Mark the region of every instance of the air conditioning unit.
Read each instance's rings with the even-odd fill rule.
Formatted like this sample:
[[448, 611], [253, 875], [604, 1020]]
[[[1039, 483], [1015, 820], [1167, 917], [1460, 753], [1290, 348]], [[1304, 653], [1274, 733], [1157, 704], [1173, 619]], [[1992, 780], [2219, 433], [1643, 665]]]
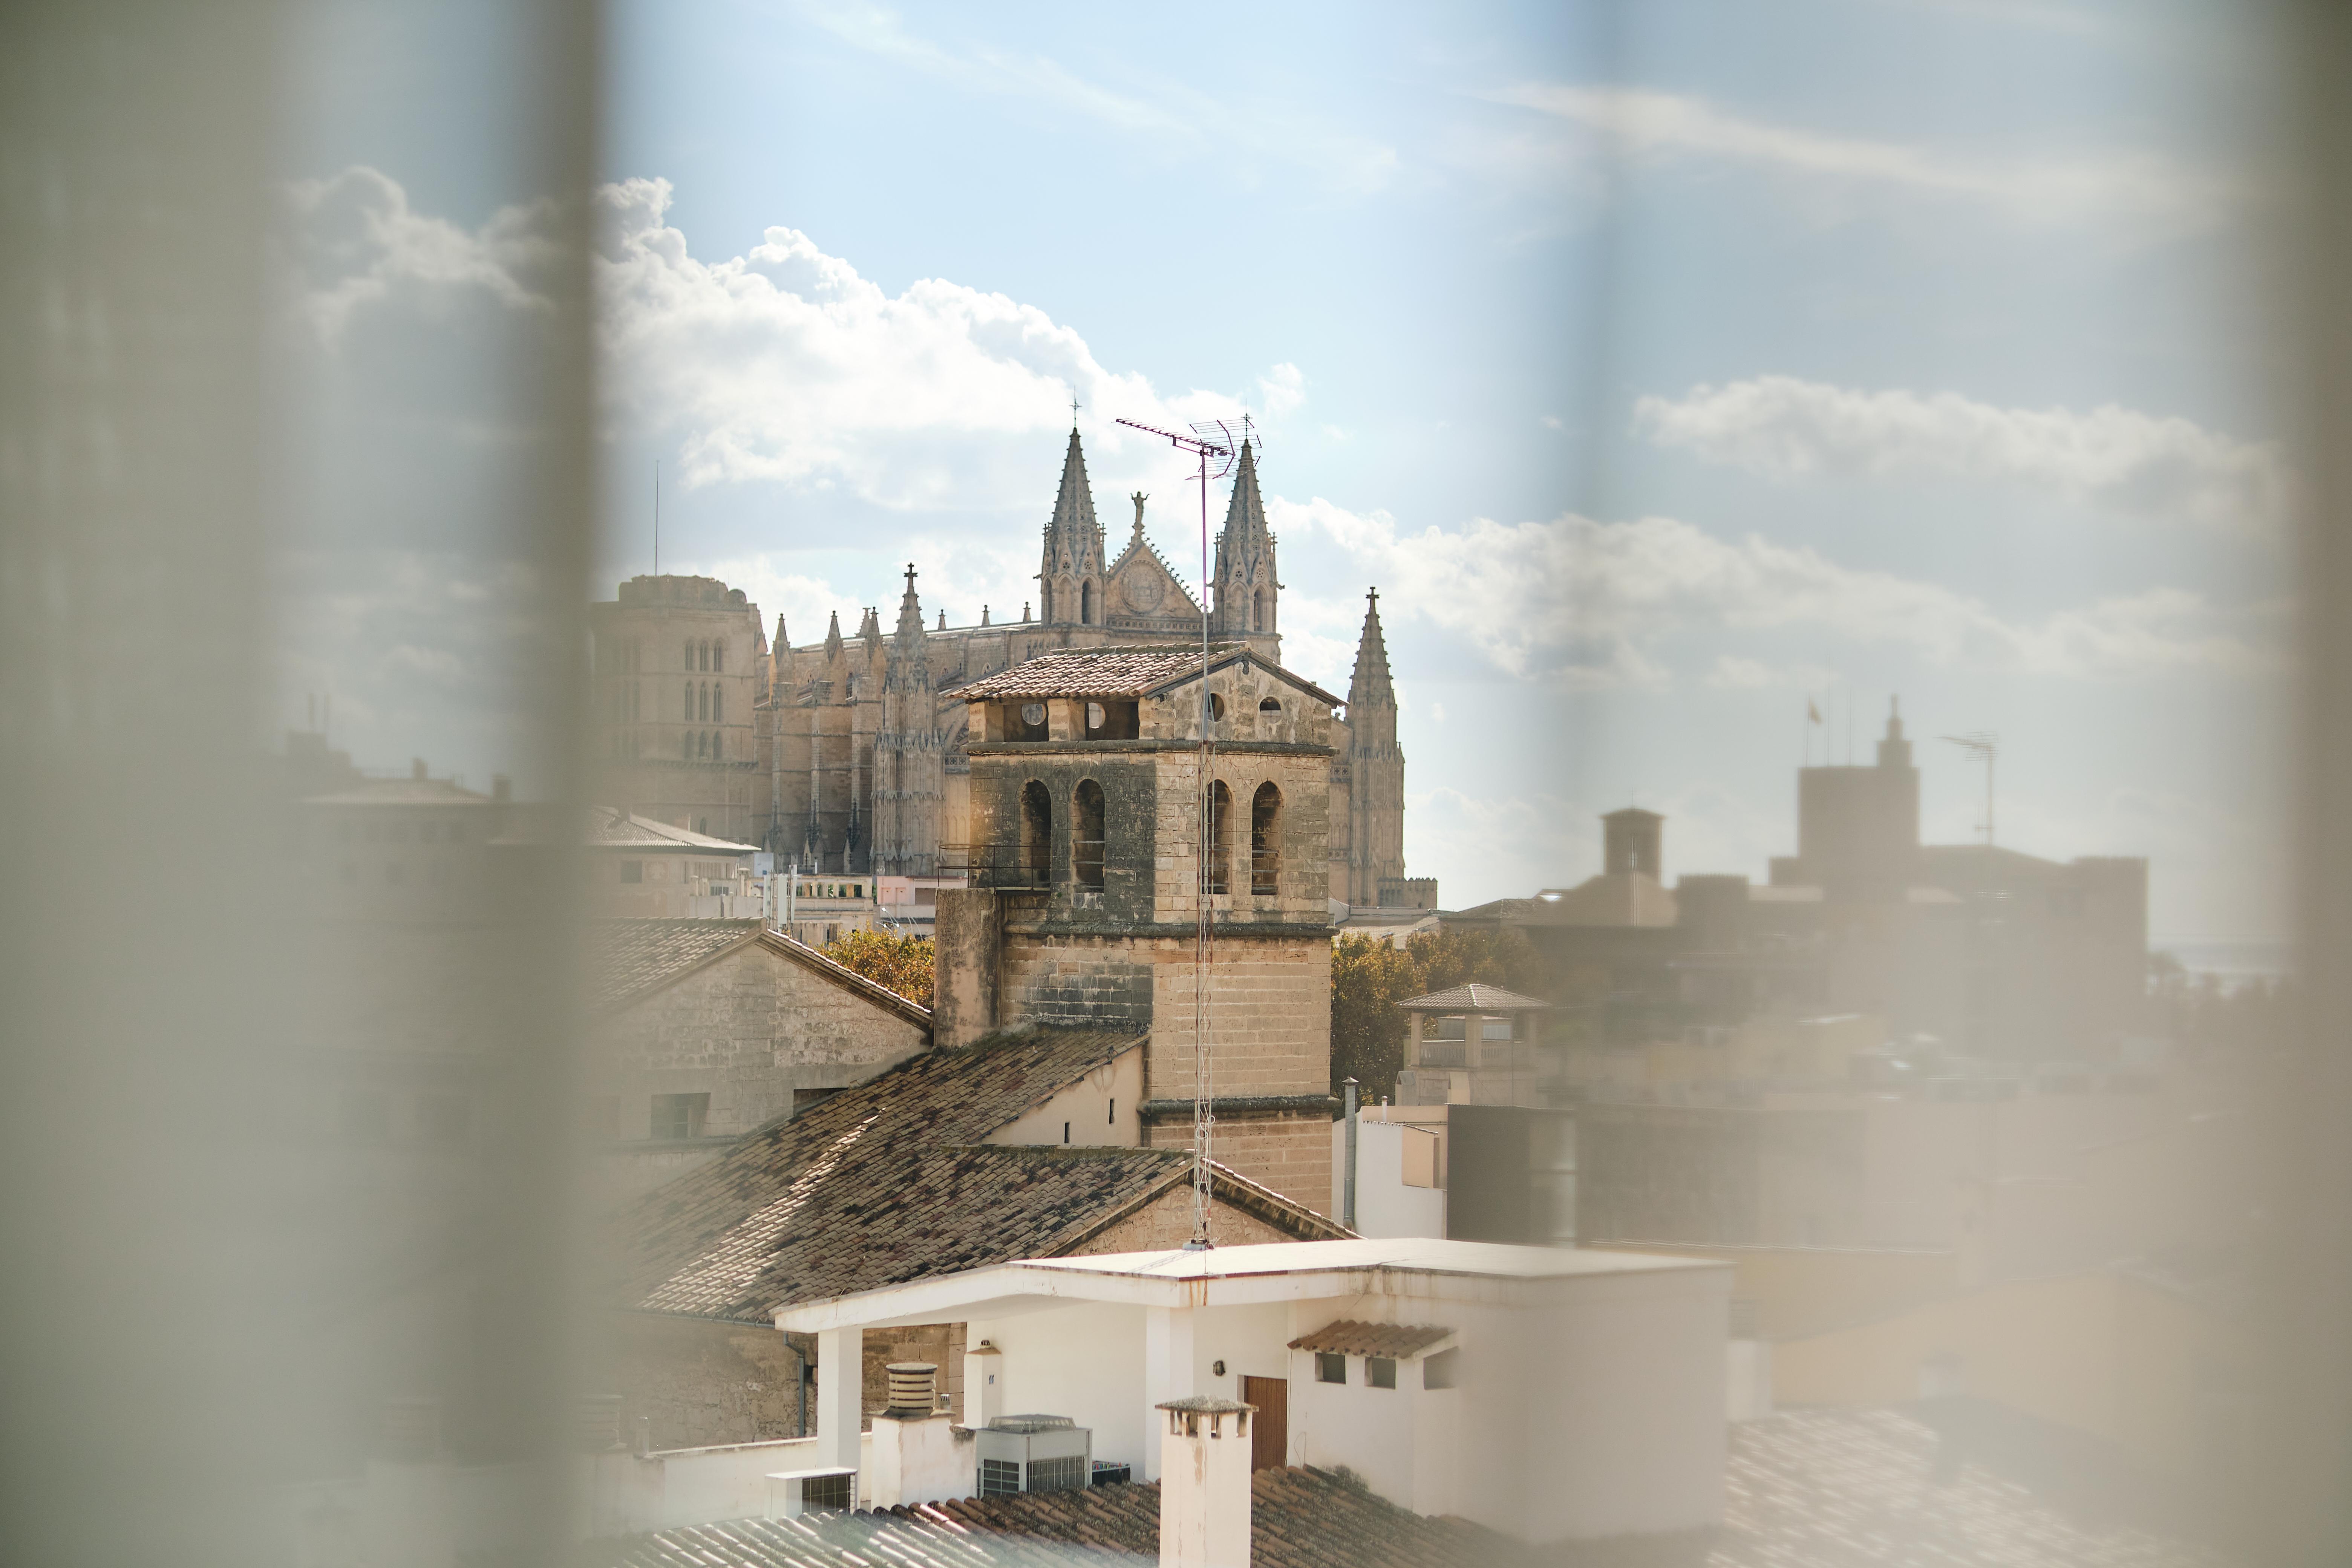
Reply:
[[976, 1435], [979, 1489], [982, 1496], [1085, 1489], [1091, 1483], [1091, 1429], [1076, 1427], [1069, 1417], [1045, 1415], [1021, 1415], [997, 1417]]

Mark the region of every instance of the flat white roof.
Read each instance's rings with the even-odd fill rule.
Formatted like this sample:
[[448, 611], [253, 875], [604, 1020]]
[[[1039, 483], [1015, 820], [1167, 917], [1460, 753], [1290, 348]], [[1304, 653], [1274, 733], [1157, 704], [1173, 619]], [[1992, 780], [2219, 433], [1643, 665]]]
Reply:
[[1367, 1290], [1370, 1274], [1411, 1274], [1426, 1278], [1429, 1296], [1468, 1294], [1492, 1300], [1496, 1283], [1524, 1288], [1581, 1279], [1725, 1270], [1730, 1266], [1717, 1259], [1580, 1248], [1552, 1248], [1429, 1238], [1363, 1238], [1021, 1260], [785, 1308], [775, 1316], [778, 1327], [798, 1331], [937, 1321], [944, 1311], [994, 1318], [1088, 1301], [1167, 1307], [1256, 1304], [1356, 1296]]

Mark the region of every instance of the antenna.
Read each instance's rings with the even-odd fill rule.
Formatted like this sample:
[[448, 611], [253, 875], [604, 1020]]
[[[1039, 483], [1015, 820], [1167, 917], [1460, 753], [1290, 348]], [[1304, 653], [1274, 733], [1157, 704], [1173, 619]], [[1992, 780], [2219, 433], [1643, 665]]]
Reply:
[[1998, 734], [1989, 731], [1975, 731], [1963, 735], [1939, 737], [1947, 742], [1955, 744], [1969, 753], [1972, 759], [1982, 763], [1985, 772], [1984, 815], [1979, 826], [1988, 847], [1995, 844], [1995, 772], [1999, 745]]
[[653, 519], [653, 544], [654, 548], [653, 574], [658, 578], [659, 520], [659, 461], [656, 457], [654, 463]]
[[[1214, 1121], [1211, 1089], [1211, 1045], [1208, 1026], [1208, 980], [1213, 949], [1211, 896], [1213, 736], [1208, 679], [1211, 667], [1210, 569], [1207, 508], [1209, 482], [1233, 470], [1241, 443], [1234, 438], [1231, 421], [1195, 422], [1187, 437], [1120, 417], [1116, 422], [1151, 434], [1196, 457], [1201, 491], [1202, 684], [1199, 712], [1200, 745], [1196, 860], [1195, 1055], [1193, 1181], [1193, 1234], [1185, 1249], [1205, 1250], [1212, 1247], [1209, 1164]], [[1211, 458], [1218, 459], [1215, 473], [1211, 473]]]

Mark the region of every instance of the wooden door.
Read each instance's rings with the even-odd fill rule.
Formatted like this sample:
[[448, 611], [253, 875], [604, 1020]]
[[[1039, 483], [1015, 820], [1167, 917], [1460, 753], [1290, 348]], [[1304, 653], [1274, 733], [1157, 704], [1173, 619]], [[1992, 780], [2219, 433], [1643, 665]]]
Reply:
[[1286, 1463], [1286, 1379], [1244, 1376], [1242, 1400], [1256, 1407], [1252, 1422], [1252, 1470], [1284, 1467]]

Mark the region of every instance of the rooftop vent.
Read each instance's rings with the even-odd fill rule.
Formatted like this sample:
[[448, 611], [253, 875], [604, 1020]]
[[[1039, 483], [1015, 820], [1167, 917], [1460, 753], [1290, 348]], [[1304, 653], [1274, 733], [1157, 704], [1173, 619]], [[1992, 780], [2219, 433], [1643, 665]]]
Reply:
[[937, 1364], [929, 1363], [887, 1363], [888, 1393], [888, 1411], [895, 1415], [929, 1415], [936, 1408]]
[[977, 1435], [978, 1487], [982, 1496], [1084, 1489], [1092, 1481], [1091, 1429], [1076, 1427], [1070, 1417], [1032, 1414], [997, 1417]]

